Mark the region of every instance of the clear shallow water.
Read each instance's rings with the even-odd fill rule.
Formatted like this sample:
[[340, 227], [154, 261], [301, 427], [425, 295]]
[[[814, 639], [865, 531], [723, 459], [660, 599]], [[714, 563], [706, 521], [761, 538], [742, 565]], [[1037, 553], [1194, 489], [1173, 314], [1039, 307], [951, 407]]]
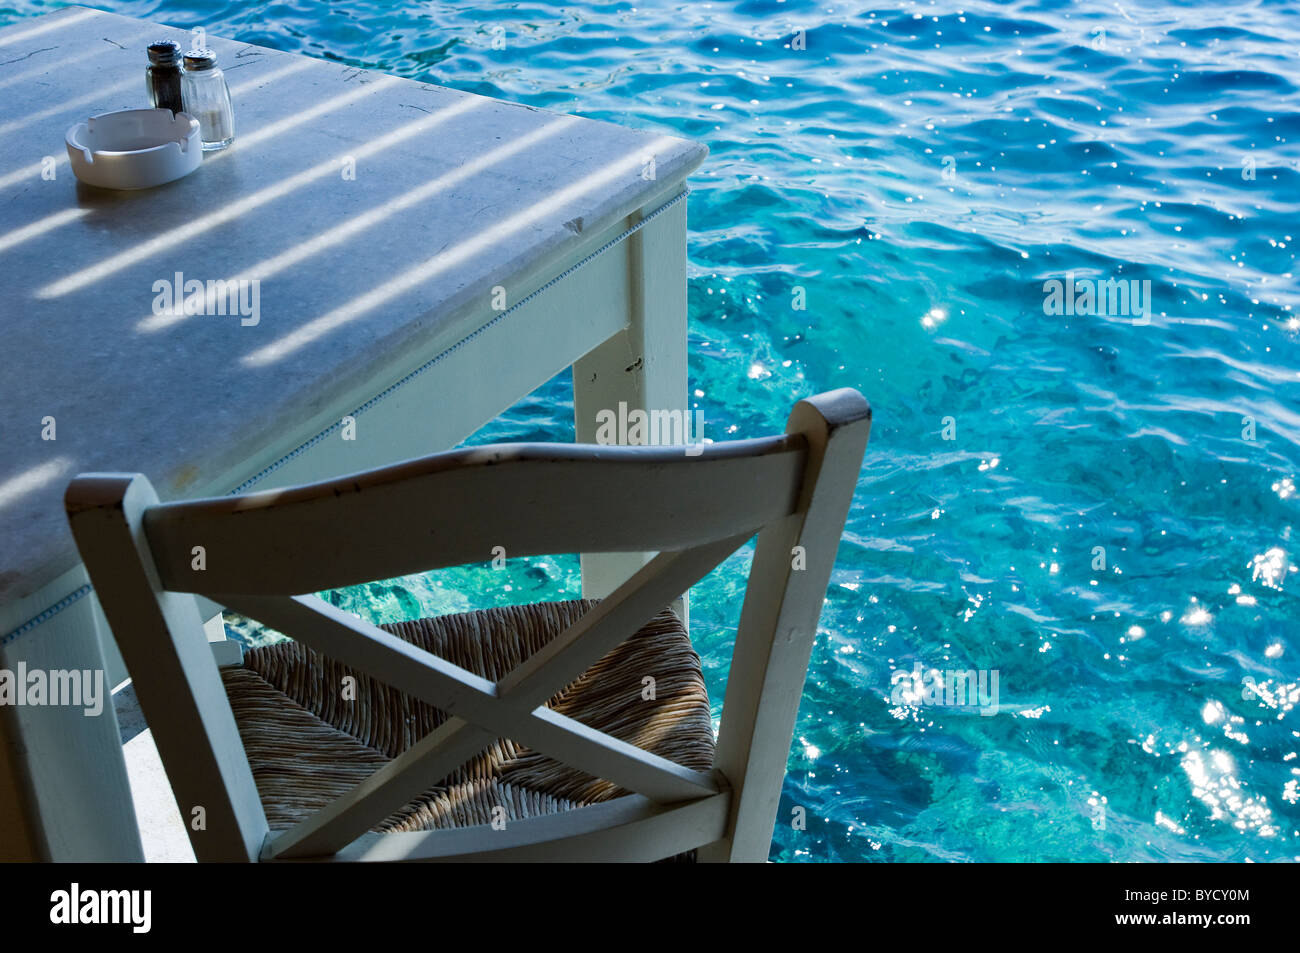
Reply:
[[[1300, 537], [1300, 330], [1294, 248], [1300, 225], [1300, 10], [1289, 3], [1038, 3], [872, 6], [799, 3], [492, 5], [361, 2], [241, 3], [102, 3], [105, 8], [507, 99], [699, 139], [712, 149], [690, 200], [691, 389], [711, 438], [776, 431], [796, 397], [842, 385], [858, 386], [875, 405], [875, 429], [817, 639], [772, 853], [779, 860], [1293, 860], [1300, 856], [1300, 610]], [[334, 600], [377, 621], [577, 593], [576, 559], [559, 557], [497, 574], [485, 567], [339, 592]], [[747, 555], [742, 553], [692, 592], [692, 627], [718, 708]], [[1044, 280], [1077, 277], [1150, 279], [1154, 306], [1148, 327], [1124, 317], [1044, 315]], [[891, 672], [923, 666], [998, 670], [998, 714], [891, 702]], [[482, 431], [474, 441], [572, 439], [571, 387], [561, 376]], [[0, 23], [53, 7], [25, 2], [0, 8]], [[807, 831], [789, 827], [793, 807], [807, 808]], [[805, 51], [788, 48], [795, 28], [807, 29]], [[804, 288], [807, 310], [792, 309], [794, 286]]]

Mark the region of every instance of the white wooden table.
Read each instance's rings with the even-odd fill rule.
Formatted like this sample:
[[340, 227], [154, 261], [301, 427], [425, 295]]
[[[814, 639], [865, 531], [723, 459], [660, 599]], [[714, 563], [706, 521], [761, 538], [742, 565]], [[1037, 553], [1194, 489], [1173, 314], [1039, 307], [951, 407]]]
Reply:
[[[74, 7], [0, 29], [0, 478], [0, 669], [106, 669], [113, 682], [123, 673], [67, 528], [61, 501], [68, 479], [82, 471], [144, 471], [166, 500], [303, 482], [451, 447], [558, 372], [573, 364], [577, 439], [594, 440], [598, 410], [686, 408], [685, 178], [706, 155], [700, 145], [210, 37], [231, 84], [236, 113], [236, 144], [178, 183], [139, 193], [106, 193], [79, 186], [69, 169], [63, 139], [68, 126], [100, 111], [144, 106], [144, 47], [161, 36], [187, 42], [186, 30]], [[141, 852], [111, 703], [98, 718], [71, 707], [0, 706], [0, 859], [139, 859]], [[155, 312], [179, 272], [184, 280], [244, 282], [243, 310], [174, 316]], [[606, 594], [642, 560], [635, 555], [582, 558], [585, 594]]]

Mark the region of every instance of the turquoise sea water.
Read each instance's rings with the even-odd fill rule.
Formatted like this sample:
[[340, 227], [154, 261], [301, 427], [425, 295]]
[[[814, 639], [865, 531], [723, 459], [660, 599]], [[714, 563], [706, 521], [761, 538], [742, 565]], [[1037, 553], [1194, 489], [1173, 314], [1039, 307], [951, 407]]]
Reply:
[[[877, 5], [792, 3], [510, 3], [104, 2], [104, 8], [524, 103], [698, 139], [712, 149], [690, 199], [690, 388], [710, 438], [778, 431], [795, 398], [849, 384], [875, 405], [875, 429], [817, 637], [771, 857], [780, 860], [1293, 860], [1300, 857], [1300, 574], [1300, 490], [1300, 326], [1294, 252], [1300, 226], [1300, 8], [1288, 2], [1039, 2]], [[496, 573], [483, 567], [335, 593], [334, 601], [378, 621], [577, 593], [576, 559], [562, 556]], [[692, 627], [718, 711], [748, 550], [692, 591]], [[997, 714], [891, 699], [892, 672], [923, 668], [997, 670]], [[1075, 278], [1150, 280], [1151, 317], [1044, 314], [1044, 281]], [[475, 436], [474, 441], [572, 439], [571, 384], [562, 375]], [[0, 24], [54, 7], [6, 0]], [[790, 826], [795, 807], [806, 809], [807, 830]]]

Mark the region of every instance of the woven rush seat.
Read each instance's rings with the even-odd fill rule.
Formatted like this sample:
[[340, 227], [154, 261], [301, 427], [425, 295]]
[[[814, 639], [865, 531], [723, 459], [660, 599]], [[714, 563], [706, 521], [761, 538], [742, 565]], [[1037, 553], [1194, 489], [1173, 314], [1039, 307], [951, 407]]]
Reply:
[[[316, 813], [441, 725], [447, 716], [436, 708], [295, 642], [283, 642], [246, 651], [243, 668], [222, 669], [222, 678], [271, 831], [284, 830]], [[678, 617], [667, 608], [548, 702], [551, 709], [691, 769], [708, 770], [713, 764], [714, 744], [709, 702], [699, 660]], [[607, 781], [598, 779], [502, 738], [373, 829], [382, 832], [421, 831], [489, 824], [498, 805], [509, 821], [558, 812], [630, 793]], [[498, 608], [381, 626], [406, 641], [489, 680], [501, 679], [598, 603], [590, 599]], [[646, 676], [654, 678], [654, 699], [643, 699]]]

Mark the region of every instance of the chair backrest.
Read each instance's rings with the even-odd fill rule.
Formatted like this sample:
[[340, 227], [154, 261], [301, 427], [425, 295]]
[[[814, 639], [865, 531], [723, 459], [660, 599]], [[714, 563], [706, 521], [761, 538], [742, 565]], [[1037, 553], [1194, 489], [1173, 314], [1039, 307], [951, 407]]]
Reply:
[[[453, 451], [307, 486], [186, 502], [160, 503], [147, 479], [137, 474], [84, 474], [71, 481], [65, 500], [73, 534], [126, 663], [200, 860], [292, 859], [653, 858], [699, 847], [702, 861], [766, 859], [804, 679], [824, 596], [868, 437], [871, 411], [860, 393], [845, 388], [798, 402], [783, 436], [706, 445], [696, 456], [672, 448], [531, 444], [498, 445]], [[341, 662], [450, 713], [447, 721], [343, 797], [287, 831], [270, 832], [221, 679], [203, 631], [196, 594], [250, 616]], [[579, 620], [498, 682], [486, 680], [304, 593], [483, 560], [499, 545], [511, 556], [571, 552], [656, 551], [660, 554]], [[544, 704], [755, 534], [759, 533], [732, 657], [713, 771], [693, 771], [553, 712]], [[484, 837], [479, 829], [418, 834], [369, 834], [370, 829], [503, 735], [635, 794], [566, 813], [577, 819], [532, 818], [509, 836]]]

